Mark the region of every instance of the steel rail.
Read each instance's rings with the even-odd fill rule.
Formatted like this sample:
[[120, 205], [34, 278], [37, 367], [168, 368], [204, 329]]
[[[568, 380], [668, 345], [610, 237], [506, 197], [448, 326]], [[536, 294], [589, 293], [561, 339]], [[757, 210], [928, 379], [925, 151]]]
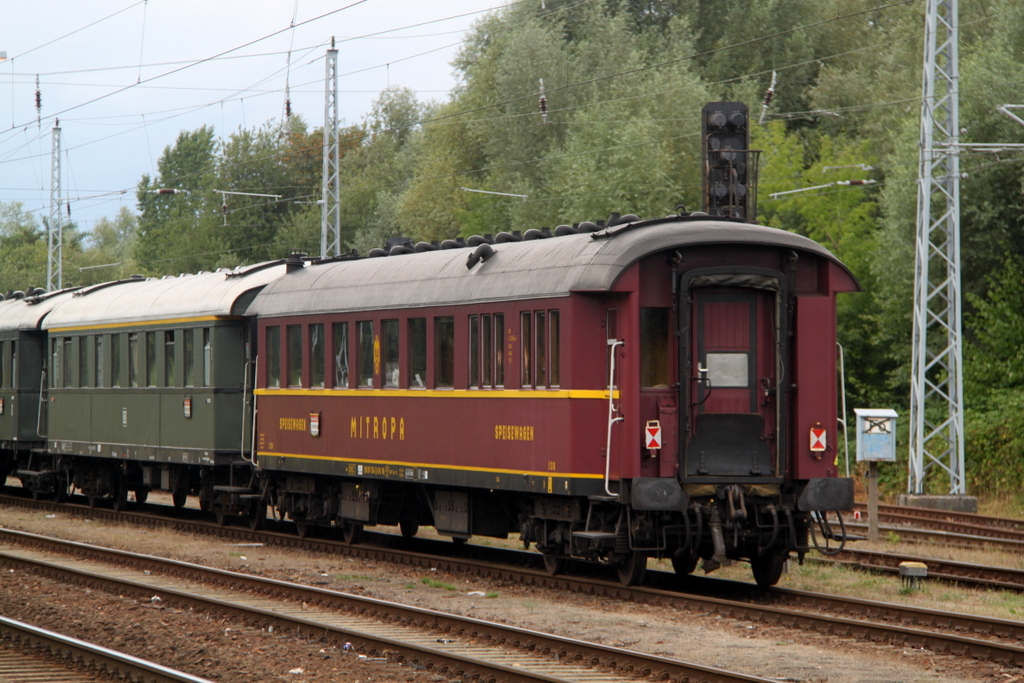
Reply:
[[[242, 590], [271, 596], [278, 599], [352, 613], [382, 622], [398, 622], [521, 651], [536, 653], [545, 663], [555, 659], [589, 666], [597, 678], [609, 671], [616, 675], [649, 676], [655, 680], [702, 681], [721, 683], [769, 683], [770, 679], [731, 672], [643, 653], [613, 648], [510, 626], [355, 595], [150, 556], [0, 528], [0, 539], [103, 562], [132, 566], [150, 575], [164, 574], [228, 588], [234, 592]], [[249, 605], [231, 599], [203, 596], [162, 586], [152, 580], [119, 578], [79, 568], [4, 552], [0, 554], [0, 565], [17, 566], [62, 580], [74, 577], [78, 583], [147, 599], [156, 594], [169, 603], [233, 617], [255, 625], [293, 630], [297, 633], [347, 642], [377, 657], [386, 653], [400, 662], [427, 663], [448, 674], [491, 681], [564, 683], [588, 678], [569, 678], [530, 670], [524, 666], [509, 666], [405, 640]]]
[[[991, 515], [982, 515], [972, 512], [961, 512], [949, 510], [938, 510], [934, 508], [922, 508], [905, 505], [889, 505], [881, 504], [878, 513], [888, 515], [896, 515], [903, 519], [933, 519], [942, 520], [974, 526], [984, 526], [990, 528], [1001, 528], [1019, 531], [1024, 534], [1024, 519], [1018, 519], [1014, 517], [998, 517]], [[867, 504], [858, 502], [853, 508], [863, 513], [867, 512]]]
[[1005, 590], [1024, 591], [1024, 570], [1006, 567], [989, 567], [963, 562], [895, 553], [846, 548], [840, 553], [832, 558], [813, 558], [814, 562], [833, 562], [856, 568], [898, 574], [899, 563], [906, 561], [922, 562], [927, 566], [929, 579], [936, 579]]
[[[41, 651], [56, 659], [75, 662], [106, 673], [110, 679], [140, 681], [148, 683], [213, 683], [206, 679], [72, 637], [37, 627], [33, 625], [0, 616], [0, 638], [7, 640], [18, 647]], [[60, 671], [66, 671], [66, 666], [61, 666]]]
[[[889, 505], [879, 505], [879, 522], [888, 522], [900, 525], [911, 525], [921, 528], [934, 529], [983, 537], [1016, 540], [1024, 540], [1024, 520], [916, 507]], [[854, 508], [866, 514], [866, 506], [859, 504]]]
[[[1024, 551], [1024, 536], [1020, 539], [978, 535], [898, 525], [883, 525], [879, 524], [879, 531], [883, 538], [888, 535], [892, 535], [901, 541], [914, 542], [932, 543], [965, 547], [994, 547], [1014, 551]], [[847, 530], [866, 537], [868, 530], [868, 524], [845, 521]]]

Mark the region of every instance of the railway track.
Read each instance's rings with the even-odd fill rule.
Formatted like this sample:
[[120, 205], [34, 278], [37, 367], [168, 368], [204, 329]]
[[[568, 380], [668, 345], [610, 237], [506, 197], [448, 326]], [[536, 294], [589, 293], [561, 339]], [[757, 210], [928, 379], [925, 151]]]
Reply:
[[[397, 563], [514, 581], [524, 584], [645, 603], [670, 606], [674, 609], [721, 615], [725, 617], [903, 645], [991, 660], [1015, 666], [1024, 666], [1024, 649], [1017, 644], [1024, 639], [1024, 631], [1017, 622], [918, 609], [871, 601], [862, 601], [783, 590], [759, 591], [747, 584], [690, 577], [682, 578], [670, 573], [649, 572], [651, 587], [627, 588], [610, 580], [580, 576], [549, 576], [538, 568], [542, 560], [536, 553], [490, 548], [485, 550], [493, 561], [416, 552], [386, 546], [388, 541], [399, 542], [392, 537], [383, 539], [384, 546], [365, 545], [349, 546], [324, 539], [300, 539], [282, 534], [264, 533], [257, 536], [247, 530], [230, 528], [226, 531], [233, 536], [270, 543], [281, 541], [294, 545]], [[701, 594], [730, 595], [732, 599]], [[449, 551], [452, 544], [440, 543]], [[679, 593], [682, 586], [691, 592]], [[463, 548], [463, 552], [477, 549]]]
[[729, 672], [669, 659], [354, 595], [148, 556], [2, 529], [0, 565], [148, 601], [157, 596], [167, 604], [239, 619], [250, 625], [335, 641], [371, 657], [382, 657], [416, 666], [426, 666], [452, 677], [485, 681], [610, 683], [627, 677], [657, 680], [767, 683], [770, 679]]
[[71, 637], [0, 616], [0, 681], [7, 683], [97, 683], [103, 681], [145, 681], [149, 683], [212, 683], [207, 679], [201, 678]]
[[[1024, 538], [1010, 538], [993, 535], [983, 536], [939, 529], [921, 528], [899, 524], [895, 525], [879, 523], [879, 532], [883, 538], [888, 537], [903, 542], [931, 543], [964, 547], [987, 547], [1019, 552], [1024, 552]], [[866, 538], [868, 533], [868, 524], [861, 522], [852, 522], [846, 521], [847, 532], [851, 532], [859, 537]]]
[[928, 578], [1005, 590], [1024, 591], [1024, 570], [1001, 567], [988, 567], [966, 562], [961, 562], [903, 554], [855, 549], [847, 548], [834, 557], [825, 559], [815, 558], [811, 561], [833, 562], [856, 568], [898, 574], [899, 563], [906, 561], [922, 562], [928, 566]]
[[[880, 520], [887, 519], [894, 521], [922, 521], [936, 524], [935, 528], [943, 528], [937, 524], [945, 524], [945, 530], [960, 532], [964, 527], [994, 530], [1001, 529], [1024, 536], [1024, 520], [1014, 518], [990, 516], [971, 513], [941, 510], [928, 508], [880, 504], [879, 509]], [[867, 505], [859, 502], [854, 508], [863, 514], [867, 512]]]

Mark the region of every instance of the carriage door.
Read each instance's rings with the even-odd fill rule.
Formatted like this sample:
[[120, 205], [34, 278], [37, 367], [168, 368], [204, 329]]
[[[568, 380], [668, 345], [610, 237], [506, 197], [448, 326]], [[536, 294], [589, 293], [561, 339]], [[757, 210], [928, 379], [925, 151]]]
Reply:
[[690, 377], [688, 396], [690, 431], [685, 471], [688, 476], [737, 477], [775, 475], [777, 432], [775, 399], [777, 365], [774, 321], [776, 292], [762, 289], [720, 286], [691, 288], [690, 327], [689, 331]]

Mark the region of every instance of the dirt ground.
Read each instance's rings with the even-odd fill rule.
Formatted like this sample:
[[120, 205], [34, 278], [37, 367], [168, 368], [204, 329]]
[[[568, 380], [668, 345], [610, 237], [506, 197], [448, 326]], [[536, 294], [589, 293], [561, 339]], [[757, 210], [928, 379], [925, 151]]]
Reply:
[[[792, 682], [837, 683], [948, 683], [1024, 681], [1021, 671], [990, 663], [946, 656], [908, 647], [884, 645], [719, 617], [596, 598], [349, 558], [233, 543], [169, 531], [157, 531], [0, 507], [0, 525], [195, 562], [415, 605], [743, 672]], [[256, 681], [434, 682], [448, 679], [385, 661], [368, 661], [320, 642], [303, 641], [190, 612], [176, 611], [122, 597], [62, 585], [24, 573], [1, 570], [0, 614], [60, 631], [215, 680], [238, 683]]]

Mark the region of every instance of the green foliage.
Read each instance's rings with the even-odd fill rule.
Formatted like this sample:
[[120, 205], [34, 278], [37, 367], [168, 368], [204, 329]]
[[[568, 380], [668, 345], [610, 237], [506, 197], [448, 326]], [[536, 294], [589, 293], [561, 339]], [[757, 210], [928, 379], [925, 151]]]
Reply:
[[24, 291], [32, 287], [44, 287], [46, 283], [47, 240], [45, 230], [33, 214], [26, 212], [21, 204], [16, 203], [0, 204], [0, 289], [0, 293], [8, 293], [12, 291]]

